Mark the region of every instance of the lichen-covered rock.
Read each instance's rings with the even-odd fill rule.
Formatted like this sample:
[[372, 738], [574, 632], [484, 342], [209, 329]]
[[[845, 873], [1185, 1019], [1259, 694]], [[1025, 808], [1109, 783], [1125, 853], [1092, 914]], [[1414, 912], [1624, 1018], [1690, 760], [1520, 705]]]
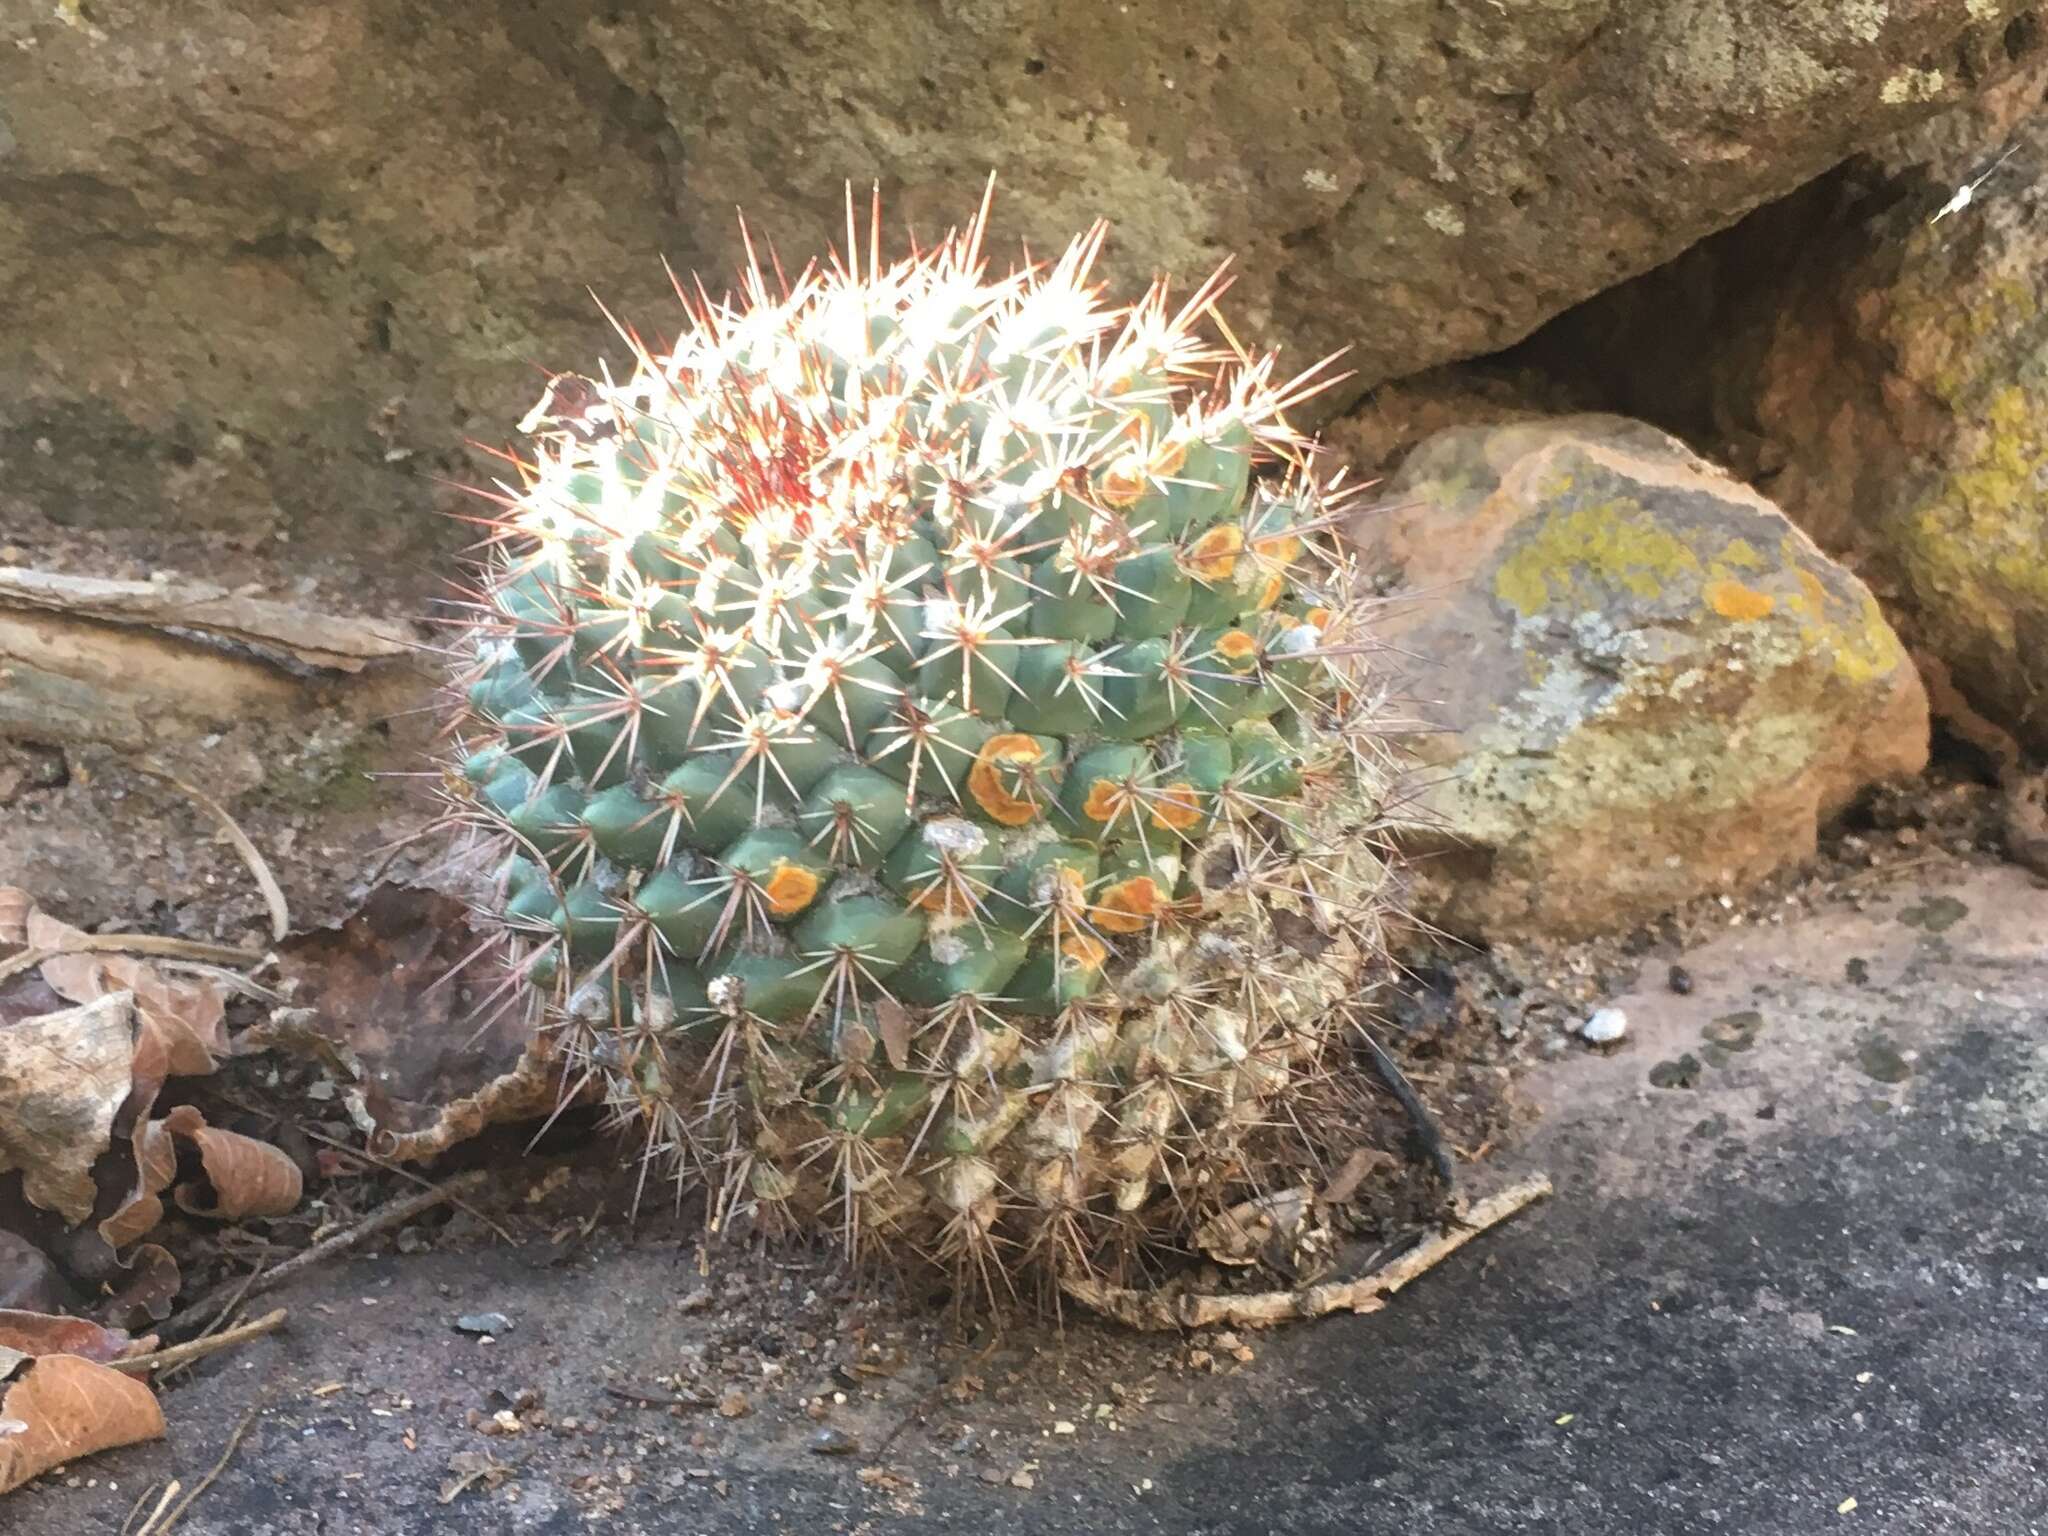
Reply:
[[1198, 280], [1227, 248], [1240, 256], [1236, 313], [1304, 360], [1346, 346], [1357, 387], [1514, 341], [1546, 317], [1660, 261], [1872, 140], [1982, 89], [2031, 46], [2027, 0], [1544, 0], [1544, 4], [1192, 0], [1177, 5], [901, 0], [648, 0], [629, 6], [247, 0], [0, 5], [0, 508], [10, 532], [40, 516], [274, 548], [388, 549], [450, 530], [423, 516], [465, 430], [492, 436], [528, 402], [536, 358], [585, 355], [610, 340], [589, 291], [621, 313], [660, 316], [666, 255], [679, 270], [731, 271], [738, 204], [800, 264], [840, 217], [845, 184], [875, 181], [914, 228], [941, 228], [995, 170], [1004, 192], [998, 238], [1050, 249], [1105, 210], [1117, 220], [1105, 275], [1128, 287], [1161, 270]]
[[1406, 599], [1390, 605], [1377, 634], [1413, 657], [1412, 688], [1441, 734], [1417, 734], [1410, 747], [1441, 770], [1412, 841], [1427, 853], [1415, 868], [1421, 913], [1459, 934], [1577, 936], [1642, 921], [1699, 894], [1738, 887], [1812, 851], [1818, 826], [1870, 782], [1918, 772], [1927, 754], [1927, 705], [1921, 682], [1867, 587], [1824, 555], [1772, 505], [1656, 430], [1621, 418], [1579, 415], [1541, 424], [1451, 429], [1422, 444], [1387, 489], [1392, 508], [1358, 518], [1352, 533]]
[[1786, 462], [1771, 491], [1828, 545], [1853, 552], [1886, 597], [1909, 642], [1939, 657], [1970, 703], [2037, 752], [2048, 753], [2048, 297], [2048, 121], [2022, 124], [2006, 158], [1961, 211], [1932, 218], [1956, 187], [1984, 172], [1994, 153], [1953, 150], [1895, 177], [1878, 213], [1824, 261], [1815, 260], [1794, 287], [1755, 386], [1754, 415]]

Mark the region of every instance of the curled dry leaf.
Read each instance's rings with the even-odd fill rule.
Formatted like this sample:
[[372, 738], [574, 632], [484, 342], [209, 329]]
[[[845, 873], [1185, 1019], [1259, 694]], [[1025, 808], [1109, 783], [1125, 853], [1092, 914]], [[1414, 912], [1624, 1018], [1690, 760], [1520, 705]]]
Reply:
[[209, 979], [169, 979], [146, 960], [126, 955], [68, 951], [85, 936], [82, 931], [31, 908], [25, 922], [26, 941], [31, 949], [52, 952], [40, 964], [41, 977], [67, 1001], [83, 1004], [116, 991], [133, 992], [144, 1039], [138, 1046], [138, 1078], [152, 1071], [159, 1085], [164, 1077], [210, 1075], [229, 1050], [224, 1028], [225, 1002], [221, 986]]
[[108, 1145], [116, 1114], [130, 1091], [134, 1050], [133, 995], [123, 990], [73, 1008], [21, 1020], [0, 1028], [0, 1173], [20, 1169], [26, 1198], [37, 1207], [58, 1212], [75, 1225], [91, 1216], [96, 1194], [91, 1167]]
[[67, 1354], [101, 1362], [116, 1360], [140, 1347], [154, 1348], [154, 1339], [136, 1341], [124, 1330], [106, 1328], [86, 1319], [22, 1310], [0, 1310], [0, 1346], [31, 1356]]
[[113, 1294], [103, 1307], [103, 1313], [112, 1323], [133, 1330], [168, 1318], [183, 1281], [178, 1265], [167, 1249], [155, 1243], [144, 1243], [119, 1265], [119, 1278], [110, 1278], [107, 1283], [113, 1287]]
[[303, 1188], [301, 1170], [279, 1149], [240, 1134], [207, 1126], [198, 1108], [186, 1104], [173, 1110], [163, 1123], [172, 1134], [190, 1141], [200, 1151], [206, 1184], [211, 1188], [211, 1200], [204, 1198], [193, 1182], [180, 1185], [174, 1195], [179, 1208], [191, 1214], [229, 1221], [286, 1214], [298, 1204]]
[[69, 1354], [48, 1354], [33, 1359], [10, 1381], [0, 1402], [0, 1495], [22, 1485], [50, 1468], [98, 1451], [161, 1437], [164, 1432], [163, 1414], [152, 1392], [145, 1384], [97, 1362]]
[[155, 1228], [165, 1214], [160, 1195], [175, 1179], [177, 1168], [176, 1151], [172, 1134], [164, 1120], [145, 1120], [136, 1125], [132, 1140], [138, 1180], [125, 1202], [99, 1224], [99, 1233], [109, 1247], [117, 1251]]

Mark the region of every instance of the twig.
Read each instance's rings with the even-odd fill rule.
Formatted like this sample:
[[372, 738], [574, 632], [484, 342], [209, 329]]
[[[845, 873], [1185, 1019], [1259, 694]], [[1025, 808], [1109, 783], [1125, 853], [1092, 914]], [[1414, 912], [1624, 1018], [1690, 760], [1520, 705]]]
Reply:
[[[153, 1493], [157, 1492], [156, 1484], [151, 1483], [138, 1497], [120, 1528], [119, 1536], [127, 1536], [143, 1506]], [[160, 1515], [164, 1507], [179, 1492], [182, 1484], [174, 1478], [163, 1488], [157, 1504], [148, 1518], [151, 1522]]]
[[[262, 1272], [270, 1252], [270, 1245], [266, 1239], [264, 1248], [256, 1263], [234, 1292], [213, 1315], [193, 1341], [203, 1340], [215, 1333], [227, 1320], [246, 1296], [257, 1278]], [[181, 1365], [171, 1370], [183, 1369]]]
[[129, 1373], [140, 1373], [178, 1366], [233, 1346], [250, 1338], [269, 1333], [282, 1326], [287, 1316], [286, 1309], [278, 1308], [255, 1321], [186, 1343], [172, 1345], [149, 1353], [124, 1358], [109, 1362], [113, 1369]]
[[605, 1394], [623, 1401], [648, 1406], [707, 1409], [715, 1406], [715, 1401], [704, 1395], [687, 1396], [680, 1393], [660, 1395], [643, 1392], [630, 1388], [607, 1384], [602, 1389]]
[[175, 787], [210, 812], [219, 823], [254, 878], [265, 900], [269, 912], [273, 941], [282, 942], [290, 933], [290, 918], [285, 898], [279, 885], [259, 850], [226, 809], [207, 794], [178, 778], [154, 769], [142, 768], [143, 773]]
[[136, 1536], [167, 1536], [189, 1507], [222, 1473], [264, 1405], [260, 1402], [249, 1409], [230, 1436], [219, 1459], [208, 1472], [159, 1524], [155, 1515], [137, 1531]]
[[1476, 1203], [1454, 1217], [1456, 1225], [1444, 1227], [1385, 1266], [1352, 1280], [1320, 1283], [1297, 1290], [1238, 1295], [1135, 1290], [1075, 1276], [1061, 1280], [1064, 1293], [1112, 1320], [1141, 1330], [1158, 1331], [1215, 1326], [1262, 1327], [1290, 1320], [1316, 1318], [1340, 1311], [1366, 1313], [1380, 1310], [1390, 1296], [1484, 1231], [1499, 1224], [1553, 1190], [1548, 1176], [1537, 1175]]
[[27, 949], [0, 962], [0, 981], [37, 966], [47, 959], [71, 953], [110, 952], [196, 960], [245, 968], [260, 965], [266, 957], [263, 953], [172, 936], [129, 933], [80, 934], [52, 947]]
[[[461, 1174], [433, 1188], [385, 1204], [354, 1225], [315, 1244], [270, 1269], [247, 1287], [249, 1295], [261, 1294], [329, 1258], [348, 1252], [366, 1239], [396, 1227], [418, 1215], [483, 1185], [489, 1172], [480, 1169]], [[219, 1300], [235, 1288], [224, 1284], [198, 1300], [160, 1331], [167, 1334], [182, 1331], [188, 1318], [198, 1313], [217, 1310]]]

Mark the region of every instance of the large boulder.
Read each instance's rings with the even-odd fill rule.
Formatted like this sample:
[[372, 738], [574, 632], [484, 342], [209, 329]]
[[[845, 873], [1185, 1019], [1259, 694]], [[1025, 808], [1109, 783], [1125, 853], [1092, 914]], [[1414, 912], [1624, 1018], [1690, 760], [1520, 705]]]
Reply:
[[[451, 452], [465, 433], [496, 443], [537, 392], [540, 368], [578, 363], [610, 337], [586, 289], [653, 330], [675, 311], [659, 258], [724, 274], [737, 254], [735, 204], [800, 262], [841, 222], [844, 183], [881, 182], [891, 227], [931, 232], [970, 211], [990, 170], [1000, 173], [997, 236], [1043, 251], [1103, 214], [1118, 226], [1105, 274], [1127, 283], [1162, 267], [1192, 281], [1235, 252], [1242, 328], [1289, 342], [1300, 361], [1347, 346], [1352, 388], [1503, 345], [1567, 305], [1657, 263], [1883, 134], [1980, 90], [2035, 45], [2028, 0], [1573, 0], [1189, 1], [1175, 6], [997, 0], [934, 9], [924, 0], [645, 0], [630, 6], [254, 0], [49, 0], [0, 8], [0, 522], [34, 535], [37, 562], [63, 539], [38, 521], [180, 531], [180, 560], [209, 538], [213, 558], [393, 551], [455, 531], [421, 516], [443, 475], [477, 476]], [[402, 559], [372, 574], [418, 581]]]
[[1387, 487], [1386, 505], [1359, 515], [1351, 531], [1366, 569], [1396, 595], [1376, 629], [1390, 656], [1416, 657], [1407, 680], [1431, 729], [1408, 740], [1427, 784], [1412, 841], [1419, 913], [1452, 932], [1476, 937], [1571, 937], [1632, 926], [1704, 893], [1733, 890], [1813, 851], [1818, 828], [1869, 783], [1918, 773], [1928, 755], [1928, 708], [1921, 681], [1866, 586], [1826, 556], [1775, 507], [1659, 431], [1620, 417], [1581, 415], [1542, 423], [1452, 428], [1422, 443]]
[[[1791, 285], [1743, 403], [1777, 459], [1771, 494], [1828, 546], [1852, 555], [1881, 592], [1909, 642], [1938, 659], [1973, 706], [2037, 753], [2048, 754], [2048, 119], [2022, 123], [2005, 148], [1955, 145], [1914, 167], [1896, 169], [1869, 203], [1877, 208], [1844, 238], [1815, 251]], [[1937, 218], [1956, 188], [1985, 177], [1966, 205]]]

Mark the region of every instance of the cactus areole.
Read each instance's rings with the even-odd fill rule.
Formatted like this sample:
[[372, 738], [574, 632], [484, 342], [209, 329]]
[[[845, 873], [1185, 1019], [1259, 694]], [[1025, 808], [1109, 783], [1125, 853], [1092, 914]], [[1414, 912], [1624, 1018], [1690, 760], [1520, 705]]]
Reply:
[[1111, 308], [1088, 279], [1101, 227], [1046, 264], [991, 279], [981, 252], [988, 203], [961, 232], [887, 266], [872, 243], [787, 280], [749, 270], [734, 300], [685, 293], [682, 338], [662, 353], [625, 331], [631, 374], [559, 375], [525, 421], [465, 623], [448, 792], [457, 819], [486, 838], [496, 875], [486, 913], [511, 959], [508, 999], [530, 1009], [570, 1092], [600, 1094], [651, 1162], [705, 1192], [710, 1225], [835, 1230], [854, 1251], [951, 1267], [999, 1298], [1079, 1275], [1144, 1285], [1230, 1212], [1279, 1187], [1315, 1187], [1354, 1144], [1334, 1129], [1358, 1094], [1346, 1011], [1381, 952], [1378, 711], [1357, 631], [1358, 597], [1328, 530], [1339, 484], [1318, 484], [1284, 412], [1319, 385], [1242, 351], [1215, 314], [1217, 280], [1174, 305], [1163, 286]]

